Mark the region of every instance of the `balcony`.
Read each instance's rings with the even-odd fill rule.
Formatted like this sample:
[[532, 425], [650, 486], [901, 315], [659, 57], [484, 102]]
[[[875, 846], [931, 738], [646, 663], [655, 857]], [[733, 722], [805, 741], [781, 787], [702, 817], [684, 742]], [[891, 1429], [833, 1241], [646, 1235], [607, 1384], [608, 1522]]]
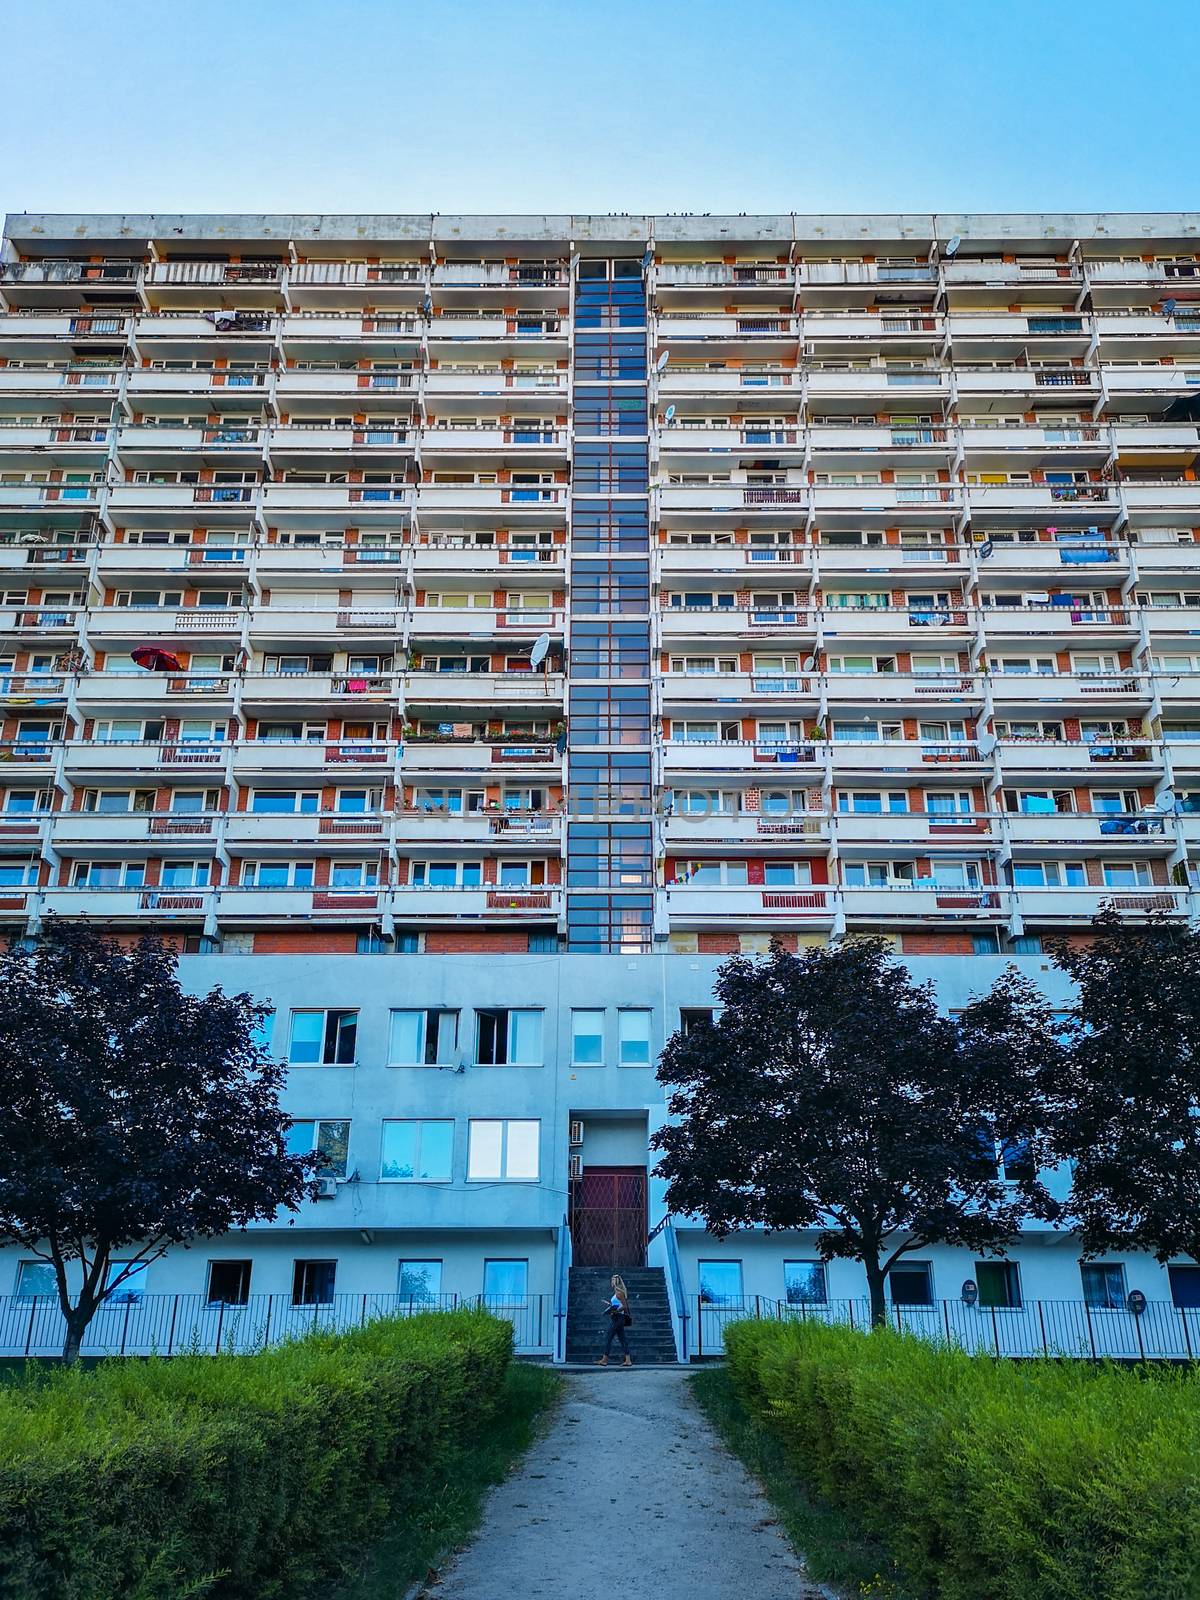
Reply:
[[1137, 631], [1136, 615], [1126, 608], [1086, 606], [1069, 597], [1062, 597], [1062, 603], [1040, 600], [1021, 607], [988, 607], [980, 614], [988, 640], [994, 645], [998, 640], [1026, 640], [1057, 636], [1076, 637], [1112, 637], [1132, 640]]
[[422, 640], [445, 640], [498, 639], [501, 643], [512, 638], [535, 637], [545, 630], [556, 637], [563, 627], [564, 613], [550, 608], [512, 606], [495, 608], [422, 605], [414, 606], [411, 616], [411, 627], [414, 644]]
[[997, 485], [968, 485], [966, 492], [972, 514], [984, 517], [1018, 513], [1026, 519], [1031, 515], [1070, 515], [1077, 512], [1080, 516], [1100, 521], [1111, 520], [1119, 512], [1119, 498], [1115, 485], [1100, 483], [1051, 484], [1008, 483]]
[[793, 776], [808, 784], [819, 779], [824, 767], [822, 747], [815, 742], [794, 742], [727, 740], [704, 742], [697, 740], [665, 739], [662, 746], [665, 766], [669, 781], [678, 781], [685, 775], [695, 774], [698, 778], [710, 778], [720, 774], [741, 775], [753, 783], [777, 776], [773, 770], [777, 768], [779, 780]]
[[507, 770], [558, 778], [562, 767], [562, 758], [553, 743], [541, 739], [523, 740], [518, 736], [478, 739], [471, 735], [440, 735], [406, 736], [402, 751], [402, 770], [405, 781], [422, 782], [436, 775], [454, 776], [470, 774], [490, 775], [494, 780]]
[[100, 847], [100, 854], [108, 855], [132, 845], [184, 843], [197, 846], [202, 857], [207, 858], [219, 824], [219, 814], [180, 814], [165, 812], [138, 812], [110, 814], [63, 810], [54, 816], [49, 838], [54, 849], [72, 853]]
[[1070, 708], [1077, 714], [1095, 714], [1110, 708], [1124, 716], [1138, 715], [1150, 704], [1150, 678], [1135, 672], [1097, 673], [1067, 673], [1056, 670], [1052, 673], [1014, 672], [995, 671], [990, 676], [993, 698], [998, 710], [1020, 707], [1057, 708], [1061, 711]]
[[854, 927], [866, 924], [931, 924], [943, 928], [956, 922], [971, 925], [1003, 925], [1009, 918], [1008, 891], [996, 887], [962, 888], [945, 885], [898, 882], [882, 887], [843, 886], [838, 892], [847, 923]]
[[505, 923], [545, 923], [557, 920], [561, 910], [562, 892], [557, 886], [501, 887], [493, 884], [474, 888], [442, 888], [399, 886], [389, 892], [389, 909], [398, 921], [428, 923], [456, 923], [472, 922], [493, 925]]
[[981, 575], [989, 579], [998, 572], [1050, 580], [1061, 581], [1063, 567], [1100, 567], [1117, 569], [1111, 576], [1105, 575], [1105, 582], [1118, 580], [1129, 565], [1128, 547], [1123, 542], [1103, 534], [1072, 539], [1030, 542], [1002, 539], [989, 532], [977, 531], [974, 537], [975, 554], [980, 564]]
[[104, 368], [90, 365], [60, 365], [44, 367], [8, 368], [0, 369], [0, 393], [32, 394], [69, 389], [85, 390], [89, 400], [102, 394], [109, 398], [114, 397], [125, 376], [126, 370], [122, 364]]
[[1086, 848], [1093, 855], [1098, 844], [1123, 855], [1128, 845], [1138, 854], [1162, 854], [1171, 841], [1169, 822], [1162, 813], [1151, 811], [1127, 814], [1060, 812], [1055, 810], [1035, 813], [1008, 813], [1006, 819], [1008, 835], [1015, 846], [1028, 848], [1032, 860], [1050, 850]]
[[838, 810], [834, 823], [840, 850], [857, 860], [868, 854], [878, 854], [885, 839], [888, 847], [953, 855], [990, 849], [999, 836], [999, 819], [989, 813], [957, 814], [913, 812], [900, 813], [865, 813]]
[[410, 670], [405, 676], [405, 703], [411, 713], [424, 706], [469, 706], [483, 708], [511, 705], [527, 706], [535, 710], [542, 708], [546, 715], [558, 719], [561, 715], [566, 681], [561, 673], [544, 674], [539, 671], [474, 672], [429, 672]]
[[349, 814], [326, 812], [303, 814], [278, 814], [230, 811], [225, 817], [224, 836], [227, 847], [236, 853], [263, 853], [274, 858], [297, 848], [335, 854], [346, 848], [352, 853], [366, 844], [375, 852], [388, 842], [388, 819], [380, 814]]
[[824, 854], [830, 835], [829, 819], [822, 813], [778, 816], [747, 812], [730, 813], [718, 812], [708, 815], [676, 812], [667, 816], [664, 829], [668, 853], [680, 854], [696, 849], [720, 852], [733, 848], [740, 852], [773, 854], [801, 852], [806, 854], [818, 849]]
[[835, 717], [844, 708], [855, 707], [912, 705], [917, 712], [927, 712], [932, 707], [974, 707], [982, 703], [983, 679], [972, 673], [908, 673], [875, 671], [867, 673], [830, 673], [822, 677], [821, 684], [825, 703]]
[[836, 739], [822, 747], [827, 752], [835, 783], [840, 785], [857, 776], [869, 777], [884, 774], [907, 774], [917, 781], [950, 782], [980, 776], [988, 766], [975, 742], [967, 740], [949, 740], [871, 739]]
[[821, 688], [816, 674], [696, 672], [669, 672], [662, 675], [662, 698], [666, 709], [679, 708], [682, 714], [703, 707], [739, 707], [762, 706], [768, 709], [783, 696], [790, 700], [801, 698], [815, 702]]
[[415, 855], [426, 849], [458, 851], [467, 846], [490, 850], [506, 847], [543, 854], [558, 855], [561, 851], [564, 818], [555, 811], [534, 812], [496, 808], [466, 813], [432, 805], [406, 808], [396, 811], [393, 827], [397, 845]]
[[759, 609], [687, 606], [662, 609], [658, 614], [664, 646], [673, 648], [691, 641], [718, 642], [724, 645], [734, 643], [746, 637], [806, 642], [811, 646], [816, 636], [816, 615], [807, 608], [764, 607]]
[[1132, 738], [1108, 742], [1031, 739], [1001, 739], [998, 744], [999, 759], [1006, 777], [1033, 775], [1064, 778], [1085, 776], [1089, 781], [1104, 782], [1129, 777], [1133, 780], [1151, 781], [1162, 764], [1161, 746], [1148, 739]]
[[780, 888], [675, 883], [665, 886], [665, 903], [672, 928], [735, 927], [740, 924], [757, 930], [766, 927], [832, 927], [835, 915], [835, 893], [826, 885]]
[[1113, 906], [1122, 917], [1140, 918], [1158, 915], [1181, 916], [1187, 914], [1189, 895], [1184, 889], [1154, 886], [1143, 889], [1103, 888], [1099, 887], [1062, 889], [1026, 888], [1010, 891], [1014, 910], [1025, 924], [1074, 926], [1086, 924], [1107, 907]]

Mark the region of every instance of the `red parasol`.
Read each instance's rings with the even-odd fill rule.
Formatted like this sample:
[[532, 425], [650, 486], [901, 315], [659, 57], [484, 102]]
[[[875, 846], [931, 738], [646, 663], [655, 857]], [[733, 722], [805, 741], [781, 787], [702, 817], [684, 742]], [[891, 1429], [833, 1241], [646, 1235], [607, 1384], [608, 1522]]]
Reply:
[[182, 665], [177, 656], [161, 646], [145, 644], [137, 647], [131, 651], [131, 658], [140, 666], [149, 671], [182, 671]]

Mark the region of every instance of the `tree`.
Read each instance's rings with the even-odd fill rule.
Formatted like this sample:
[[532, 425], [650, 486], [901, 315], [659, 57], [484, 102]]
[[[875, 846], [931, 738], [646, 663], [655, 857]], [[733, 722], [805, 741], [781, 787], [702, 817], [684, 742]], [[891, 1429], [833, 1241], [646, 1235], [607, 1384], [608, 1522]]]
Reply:
[[[653, 1137], [671, 1211], [699, 1214], [717, 1237], [755, 1223], [771, 1230], [819, 1229], [816, 1248], [823, 1259], [849, 1257], [864, 1264], [874, 1325], [884, 1322], [887, 1272], [905, 1255], [940, 1242], [1000, 1254], [1029, 1210], [1051, 1207], [1034, 1171], [1040, 1149], [1036, 1100], [1045, 1017], [1035, 990], [1011, 973], [958, 1024], [938, 1013], [930, 987], [915, 984], [881, 939], [862, 939], [792, 955], [774, 942], [766, 959], [732, 958], [720, 968], [713, 990], [722, 1008], [718, 1019], [668, 1040], [657, 1073], [672, 1089], [669, 1122]], [[1028, 1141], [1030, 1159], [1017, 1186], [1002, 1180], [996, 1163], [996, 1130], [1004, 1141]]]
[[287, 1069], [265, 1051], [256, 1032], [268, 1010], [246, 994], [191, 996], [179, 987], [174, 952], [149, 937], [128, 948], [81, 925], [51, 921], [35, 946], [10, 948], [0, 961], [0, 1239], [52, 1265], [66, 1329], [64, 1361], [75, 1361], [85, 1331], [101, 1304], [171, 1245], [221, 1235], [285, 1208], [294, 1209], [312, 1190], [313, 1158], [289, 1155], [279, 1093]]
[[1076, 983], [1077, 997], [1066, 1026], [1070, 1065], [1055, 1118], [1057, 1154], [1075, 1164], [1066, 1218], [1078, 1230], [1083, 1254], [1091, 1258], [1114, 1248], [1146, 1250], [1162, 1262], [1182, 1254], [1200, 1262], [1200, 932], [1154, 918], [1142, 925], [1126, 924], [1111, 908], [1094, 920], [1095, 939], [1084, 947], [1058, 941], [1048, 947], [1056, 964]]

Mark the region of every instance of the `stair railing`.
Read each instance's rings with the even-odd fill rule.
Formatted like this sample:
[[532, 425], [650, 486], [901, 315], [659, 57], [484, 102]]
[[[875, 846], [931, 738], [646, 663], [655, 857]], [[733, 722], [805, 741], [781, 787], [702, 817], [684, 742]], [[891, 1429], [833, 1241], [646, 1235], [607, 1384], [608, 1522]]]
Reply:
[[650, 1232], [647, 1239], [647, 1262], [663, 1267], [678, 1360], [686, 1364], [689, 1360], [689, 1318], [676, 1237], [672, 1218], [668, 1213]]
[[568, 1219], [565, 1214], [556, 1239], [554, 1316], [555, 1328], [554, 1361], [559, 1364], [565, 1362], [566, 1332], [570, 1271], [572, 1259], [572, 1238]]

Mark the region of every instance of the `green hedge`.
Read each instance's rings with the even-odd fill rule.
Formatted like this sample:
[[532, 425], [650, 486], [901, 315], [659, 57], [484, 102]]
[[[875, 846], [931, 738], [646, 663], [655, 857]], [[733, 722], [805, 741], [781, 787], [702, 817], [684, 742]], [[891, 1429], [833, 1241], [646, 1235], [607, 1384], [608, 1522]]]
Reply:
[[479, 1311], [381, 1320], [344, 1335], [316, 1335], [258, 1355], [110, 1361], [90, 1371], [45, 1370], [0, 1390], [0, 1594], [7, 1600], [150, 1600], [259, 1600], [304, 1594], [313, 1584], [354, 1564], [391, 1518], [403, 1517], [443, 1484], [455, 1451], [489, 1422], [511, 1358], [511, 1326]]
[[726, 1329], [728, 1361], [737, 1391], [752, 1415], [776, 1432], [796, 1473], [891, 1550], [915, 1589], [943, 1600], [1193, 1600], [1200, 1595], [1200, 1380], [1191, 1370], [1131, 1370], [1072, 1362], [1007, 1363], [972, 1357], [889, 1332], [866, 1334], [809, 1323], [742, 1322]]

